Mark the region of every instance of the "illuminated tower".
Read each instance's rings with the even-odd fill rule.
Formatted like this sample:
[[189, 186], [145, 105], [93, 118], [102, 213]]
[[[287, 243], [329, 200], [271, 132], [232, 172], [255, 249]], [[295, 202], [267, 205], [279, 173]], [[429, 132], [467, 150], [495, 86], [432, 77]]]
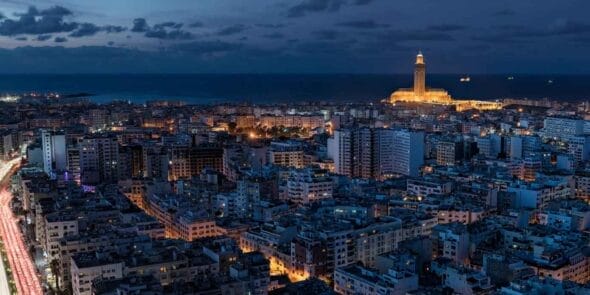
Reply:
[[424, 58], [421, 52], [420, 51], [416, 57], [416, 59], [414, 77], [414, 93], [417, 97], [422, 98], [424, 97], [426, 91], [425, 76], [425, 67]]

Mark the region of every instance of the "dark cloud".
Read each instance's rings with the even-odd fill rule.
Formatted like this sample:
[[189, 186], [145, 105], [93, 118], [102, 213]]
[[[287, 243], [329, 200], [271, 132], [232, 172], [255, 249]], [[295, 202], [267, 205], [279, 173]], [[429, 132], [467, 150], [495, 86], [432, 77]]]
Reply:
[[126, 27], [113, 25], [105, 25], [107, 26], [103, 26], [102, 29], [103, 30], [107, 33], [120, 33], [126, 31], [127, 29]]
[[241, 24], [237, 24], [235, 25], [234, 25], [223, 28], [217, 32], [217, 35], [221, 36], [225, 36], [237, 34], [242, 32], [246, 30], [247, 28], [245, 25]]
[[204, 26], [205, 25], [201, 22], [198, 21], [194, 22], [188, 25], [191, 28], [199, 28]]
[[48, 40], [52, 38], [52, 35], [39, 35], [34, 39], [37, 41], [44, 41]]
[[366, 5], [371, 3], [375, 0], [354, 0], [354, 4], [357, 5]]
[[179, 30], [178, 29], [174, 30], [154, 29], [155, 30], [150, 30], [145, 33], [145, 37], [149, 38], [153, 38], [165, 40], [189, 40], [194, 38], [193, 34], [187, 31]]
[[152, 38], [164, 40], [189, 40], [194, 38], [194, 35], [190, 32], [179, 29], [184, 25], [181, 23], [171, 22], [167, 22], [159, 23], [151, 27], [148, 23], [144, 18], [137, 18], [133, 20], [133, 25], [131, 31], [138, 33], [144, 33], [144, 36], [148, 38]]
[[28, 39], [28, 38], [24, 36], [19, 36], [21, 37], [16, 37], [15, 40], [20, 41], [27, 41]]
[[112, 46], [116, 43], [114, 41], [110, 41], [106, 44], [109, 46]]
[[443, 32], [447, 32], [458, 31], [466, 29], [467, 27], [462, 25], [454, 24], [442, 24], [438, 25], [433, 25], [428, 27], [427, 29], [433, 31]]
[[298, 4], [289, 8], [287, 12], [287, 17], [302, 17], [309, 13], [318, 12], [322, 12], [326, 11], [331, 12], [338, 11], [345, 2], [342, 0], [305, 0]]
[[90, 23], [83, 23], [78, 26], [79, 27], [68, 36], [77, 38], [91, 36], [95, 35], [99, 32], [103, 31], [107, 33], [119, 33], [125, 31], [126, 29], [125, 27], [112, 25], [108, 25], [100, 27], [94, 24]]
[[[80, 37], [91, 36], [103, 30], [109, 33], [116, 33], [121, 32], [126, 29], [124, 27], [107, 25], [108, 26], [100, 27], [91, 23], [66, 22], [64, 18], [73, 14], [70, 10], [61, 6], [55, 6], [42, 10], [37, 9], [35, 6], [31, 6], [25, 13], [15, 13], [17, 19], [3, 19], [0, 23], [0, 35], [10, 36], [20, 34], [43, 35], [47, 35], [51, 33], [55, 33], [70, 32], [69, 36], [78, 38]], [[50, 38], [43, 40], [36, 39], [34, 40], [44, 41]]]
[[40, 16], [56, 16], [61, 17], [65, 16], [72, 15], [72, 12], [68, 9], [61, 6], [53, 6], [53, 7], [43, 10], [39, 11], [38, 14]]
[[184, 23], [169, 22], [165, 22], [163, 23], [155, 24], [153, 28], [155, 30], [161, 30], [167, 28], [178, 29], [182, 28], [183, 24]]
[[149, 29], [149, 27], [146, 20], [143, 18], [137, 18], [133, 20], [133, 25], [131, 31], [134, 32], [139, 32], [139, 33], [143, 32], [147, 32]]
[[280, 39], [284, 38], [284, 34], [283, 34], [279, 32], [275, 32], [273, 33], [264, 35], [265, 38], [272, 39]]
[[374, 29], [388, 27], [390, 26], [386, 24], [381, 24], [377, 23], [373, 20], [360, 20], [358, 21], [353, 21], [337, 23], [336, 25], [338, 26], [354, 28], [359, 29]]
[[323, 40], [334, 40], [338, 38], [340, 34], [338, 31], [332, 30], [318, 30], [320, 31], [315, 31], [311, 33], [318, 39]]
[[56, 37], [54, 40], [54, 42], [59, 43], [63, 43], [68, 41], [68, 39], [64, 37]]
[[68, 35], [71, 37], [79, 38], [81, 37], [92, 36], [99, 32], [101, 28], [94, 24], [90, 23], [81, 23], [78, 28], [70, 34]]
[[18, 19], [12, 19], [4, 18], [0, 23], [0, 35], [11, 36], [21, 34], [43, 34], [65, 32], [70, 32], [77, 28], [78, 24], [75, 22], [65, 22], [64, 17], [73, 14], [70, 10], [60, 6], [56, 6], [43, 10], [39, 10], [34, 6], [30, 6], [27, 12], [23, 13], [17, 14]]

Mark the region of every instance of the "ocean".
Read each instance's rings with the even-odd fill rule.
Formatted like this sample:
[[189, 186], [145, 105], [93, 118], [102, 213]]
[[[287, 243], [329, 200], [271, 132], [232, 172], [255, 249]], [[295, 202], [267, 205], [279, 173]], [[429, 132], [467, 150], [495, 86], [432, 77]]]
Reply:
[[[340, 74], [297, 75], [293, 74], [91, 74], [69, 75], [32, 74], [28, 75], [0, 75], [0, 94], [18, 94], [28, 92], [56, 92], [62, 94], [89, 93], [91, 101], [103, 103], [115, 100], [128, 100], [138, 103], [156, 99], [169, 99], [182, 100], [192, 104], [204, 104], [228, 102], [278, 103], [282, 102], [323, 100], [330, 101], [349, 101], [353, 102], [375, 100], [387, 97], [394, 89], [412, 86], [412, 75], [374, 75]], [[509, 75], [472, 75], [468, 83], [460, 82], [461, 75], [439, 74], [428, 74], [427, 79], [427, 86], [447, 89], [452, 97], [462, 99], [488, 99], [515, 98], [568, 100], [577, 101], [590, 99], [590, 76], [540, 75], [514, 75], [512, 79], [508, 79]]]

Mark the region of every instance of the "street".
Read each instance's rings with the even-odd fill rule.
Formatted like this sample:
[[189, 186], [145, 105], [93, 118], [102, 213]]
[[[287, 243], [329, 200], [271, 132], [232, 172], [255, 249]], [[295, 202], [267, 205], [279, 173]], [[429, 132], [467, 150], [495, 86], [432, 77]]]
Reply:
[[16, 286], [19, 294], [42, 294], [41, 284], [30, 256], [27, 250], [28, 248], [19, 229], [18, 219], [13, 213], [10, 207], [10, 202], [13, 196], [8, 189], [6, 178], [9, 177], [13, 167], [20, 162], [20, 157], [4, 164], [0, 169], [0, 182], [4, 184], [0, 188], [0, 233], [2, 237], [8, 258], [10, 266], [12, 270]]

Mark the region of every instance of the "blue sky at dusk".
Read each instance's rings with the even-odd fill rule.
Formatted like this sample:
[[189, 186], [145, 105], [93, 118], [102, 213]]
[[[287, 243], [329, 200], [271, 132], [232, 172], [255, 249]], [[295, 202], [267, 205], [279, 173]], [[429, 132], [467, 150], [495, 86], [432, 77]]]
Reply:
[[94, 1], [48, 0], [28, 1], [9, 0], [0, 2], [0, 61], [2, 73], [406, 73], [412, 70], [412, 58], [420, 48], [425, 54], [429, 72], [450, 73], [556, 73], [576, 74], [590, 73], [590, 22], [586, 15], [590, 9], [590, 1], [521, 0], [517, 1], [429, 0], [396, 1], [390, 0], [200, 0], [133, 1], [109, 0]]

